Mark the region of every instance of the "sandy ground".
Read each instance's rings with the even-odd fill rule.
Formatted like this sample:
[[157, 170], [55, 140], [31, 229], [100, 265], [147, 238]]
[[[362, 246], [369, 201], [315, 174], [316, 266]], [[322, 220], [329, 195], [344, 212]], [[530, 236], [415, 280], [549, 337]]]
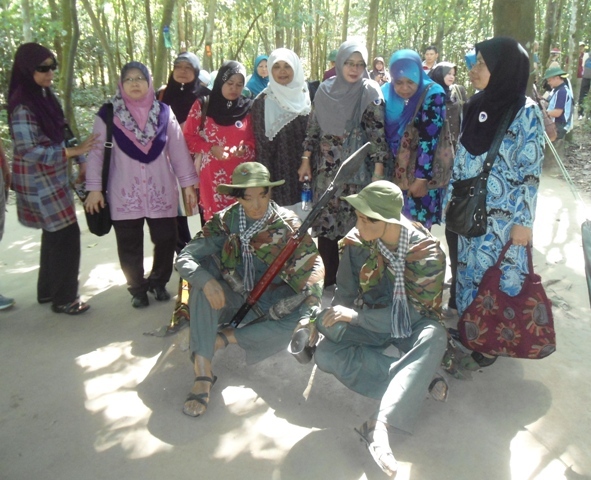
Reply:
[[[374, 463], [354, 431], [373, 411], [376, 402], [349, 391], [331, 376], [317, 371], [308, 400], [303, 397], [313, 365], [299, 365], [286, 351], [253, 366], [245, 366], [242, 350], [234, 346], [216, 355], [213, 369], [218, 378], [207, 414], [197, 420], [181, 414], [182, 403], [192, 384], [192, 368], [184, 347], [184, 333], [160, 339], [142, 334], [168, 323], [174, 302], [158, 303], [152, 300], [149, 309], [133, 310], [118, 263], [113, 233], [101, 239], [88, 233], [80, 211], [83, 245], [80, 292], [93, 308], [80, 318], [55, 314], [35, 301], [40, 232], [18, 225], [14, 204], [9, 205], [6, 233], [0, 247], [0, 293], [18, 299], [15, 308], [0, 312], [0, 480], [60, 479], [196, 479], [349, 480], [386, 478]], [[541, 361], [504, 359], [463, 381], [448, 377], [450, 396], [445, 404], [426, 397], [415, 435], [391, 434], [391, 444], [401, 467], [397, 479], [480, 480], [591, 479], [591, 378], [589, 374], [591, 335], [589, 307], [579, 226], [589, 212], [575, 200], [564, 180], [554, 175], [544, 176], [538, 201], [534, 261], [553, 301], [559, 351]], [[167, 288], [174, 292], [177, 280], [176, 273]], [[433, 232], [443, 240], [443, 230], [437, 226]], [[146, 252], [152, 251], [146, 238]]]

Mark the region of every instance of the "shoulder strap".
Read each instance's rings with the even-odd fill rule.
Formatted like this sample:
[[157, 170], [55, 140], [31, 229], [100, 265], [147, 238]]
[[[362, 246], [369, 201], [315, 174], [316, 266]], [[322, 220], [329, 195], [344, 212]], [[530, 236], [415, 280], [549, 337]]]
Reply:
[[204, 130], [205, 126], [206, 116], [208, 108], [209, 102], [209, 95], [208, 95], [204, 97], [203, 96], [203, 101], [201, 107], [201, 121], [199, 129], [200, 132]]
[[501, 121], [485, 160], [482, 173], [486, 175], [487, 179], [490, 171], [498, 153], [501, 144], [507, 130], [508, 129], [512, 114], [516, 108], [509, 108], [506, 112]]
[[419, 110], [422, 106], [426, 97], [427, 94], [433, 84], [432, 83], [427, 85], [420, 98], [419, 101], [416, 106], [415, 111], [411, 120], [411, 122], [414, 122]]
[[109, 175], [111, 152], [113, 147], [112, 138], [112, 132], [114, 112], [112, 103], [109, 102], [105, 104], [106, 112], [106, 139], [104, 145], [104, 155], [102, 173], [102, 186], [103, 194], [107, 191], [107, 187]]

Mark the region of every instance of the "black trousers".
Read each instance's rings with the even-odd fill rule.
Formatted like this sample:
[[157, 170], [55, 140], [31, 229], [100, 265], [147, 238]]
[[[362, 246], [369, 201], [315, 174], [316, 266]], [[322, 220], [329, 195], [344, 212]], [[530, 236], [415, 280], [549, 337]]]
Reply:
[[327, 287], [336, 284], [336, 276], [339, 264], [338, 242], [342, 237], [335, 240], [332, 240], [325, 237], [318, 237], [318, 250], [324, 264], [325, 270], [325, 275], [324, 286]]
[[579, 115], [584, 115], [584, 110], [583, 103], [585, 99], [589, 92], [591, 85], [591, 79], [585, 78], [584, 77], [581, 81], [581, 85], [578, 102], [579, 106], [579, 112], [578, 110]]
[[180, 215], [176, 217], [177, 223], [177, 241], [175, 250], [178, 255], [182, 250], [192, 239], [189, 228], [188, 223], [188, 218], [185, 216], [180, 216]]
[[37, 287], [37, 298], [41, 301], [52, 301], [55, 306], [69, 304], [78, 298], [78, 279], [81, 253], [80, 240], [80, 231], [78, 223], [74, 223], [56, 232], [42, 231], [41, 241], [40, 264]]
[[[135, 295], [147, 292], [149, 288], [157, 286], [164, 287], [169, 280], [172, 273], [174, 256], [177, 239], [177, 231], [176, 218], [142, 218], [138, 219], [113, 221], [116, 236], [118, 253], [120, 264], [127, 281], [131, 295]], [[144, 276], [144, 220], [146, 220], [149, 228], [151, 240], [154, 245], [152, 270], [147, 280]]]
[[450, 264], [451, 274], [450, 297], [448, 303], [449, 308], [457, 309], [456, 300], [456, 279], [458, 256], [458, 235], [446, 228], [445, 230], [445, 234], [448, 247]]

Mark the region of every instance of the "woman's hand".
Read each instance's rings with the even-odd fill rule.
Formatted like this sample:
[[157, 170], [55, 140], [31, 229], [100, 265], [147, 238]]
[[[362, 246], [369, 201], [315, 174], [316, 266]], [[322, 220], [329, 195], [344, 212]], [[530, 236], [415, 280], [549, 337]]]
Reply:
[[210, 153], [218, 160], [222, 160], [227, 159], [228, 155], [228, 153], [224, 151], [224, 147], [223, 147], [219, 145], [213, 145], [210, 149]]
[[343, 322], [350, 323], [355, 314], [355, 310], [342, 306], [338, 305], [328, 309], [324, 314], [322, 318], [322, 322], [325, 327], [329, 327], [339, 322]]
[[216, 279], [212, 279], [207, 282], [203, 288], [203, 292], [211, 306], [215, 310], [219, 310], [225, 306], [225, 296], [224, 291], [222, 287]]
[[99, 213], [102, 207], [103, 209], [105, 205], [104, 198], [102, 192], [98, 191], [90, 191], [84, 203], [85, 210], [89, 213], [93, 214], [94, 213]]
[[408, 195], [413, 198], [420, 198], [425, 196], [428, 194], [428, 190], [427, 186], [429, 182], [425, 179], [416, 178], [414, 182], [410, 185], [408, 191]]
[[310, 164], [310, 160], [309, 156], [311, 152], [304, 152], [304, 156], [302, 156], [301, 160], [301, 164], [298, 170], [299, 181], [302, 182], [306, 181], [306, 177], [308, 177], [307, 180], [310, 181], [312, 180], [312, 172]]
[[510, 233], [510, 237], [513, 245], [521, 246], [525, 246], [532, 242], [532, 237], [533, 237], [531, 228], [520, 225], [513, 225]]
[[87, 153], [99, 145], [99, 142], [97, 141], [99, 134], [93, 134], [85, 139], [80, 145], [72, 147], [65, 148], [66, 157], [69, 158], [76, 157]]
[[189, 202], [189, 204], [193, 209], [197, 204], [197, 194], [193, 185], [188, 187], [184, 187], [183, 190], [185, 195], [185, 199]]

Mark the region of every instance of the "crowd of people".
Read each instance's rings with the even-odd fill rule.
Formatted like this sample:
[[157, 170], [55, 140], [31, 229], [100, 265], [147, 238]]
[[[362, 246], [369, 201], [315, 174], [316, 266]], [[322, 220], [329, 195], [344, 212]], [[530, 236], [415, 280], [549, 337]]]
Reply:
[[[9, 94], [9, 124], [13, 143], [12, 176], [2, 155], [3, 182], [16, 192], [18, 220], [25, 226], [43, 229], [36, 299], [58, 313], [78, 315], [90, 308], [78, 295], [80, 237], [67, 165], [74, 160], [88, 192], [83, 208], [92, 215], [109, 205], [120, 261], [134, 308], [147, 308], [150, 292], [158, 302], [172, 298], [166, 288], [175, 265], [189, 291], [190, 339], [195, 379], [182, 411], [193, 418], [205, 414], [216, 378], [211, 369], [215, 352], [235, 343], [245, 350], [247, 363], [255, 363], [287, 348], [295, 331], [308, 330], [309, 345], [316, 345], [315, 364], [354, 391], [377, 400], [380, 405], [358, 431], [378, 466], [389, 476], [398, 470], [388, 437], [389, 428], [412, 432], [422, 401], [435, 379], [449, 340], [442, 318], [458, 318], [473, 300], [484, 272], [495, 263], [506, 241], [513, 244], [503, 265], [502, 290], [517, 294], [528, 271], [525, 247], [531, 241], [544, 144], [543, 120], [539, 107], [525, 96], [531, 69], [527, 52], [513, 39], [500, 37], [478, 43], [469, 77], [477, 93], [468, 99], [465, 87], [454, 84], [459, 65], [439, 60], [437, 47], [427, 47], [423, 61], [416, 51], [404, 49], [393, 52], [388, 63], [378, 55], [370, 65], [367, 48], [358, 41], [346, 41], [330, 55], [331, 66], [312, 100], [299, 56], [285, 47], [258, 57], [250, 80], [241, 62], [228, 60], [208, 78], [195, 55], [185, 51], [176, 58], [167, 84], [156, 93], [148, 67], [135, 61], [122, 67], [115, 96], [97, 112], [92, 134], [78, 145], [67, 143], [67, 120], [51, 86], [58, 61], [51, 51], [35, 42], [20, 46], [15, 56]], [[512, 115], [488, 180], [486, 234], [471, 238], [445, 231], [452, 271], [449, 303], [442, 307], [447, 258], [430, 228], [443, 222], [453, 183], [479, 174], [502, 119], [507, 110]], [[368, 141], [371, 145], [360, 167], [318, 215], [309, 234], [297, 235], [302, 221], [298, 207], [302, 182], [310, 182], [315, 202], [324, 194], [342, 163]], [[548, 112], [558, 123], [572, 118], [568, 89], [561, 81], [564, 71], [553, 66], [544, 74], [554, 90]], [[276, 271], [239, 329], [230, 324], [247, 295], [258, 288], [267, 269], [296, 238], [299, 243]], [[154, 247], [152, 271], [145, 277], [143, 242], [145, 222]], [[445, 134], [455, 160], [439, 173], [438, 147]], [[497, 359], [474, 352], [465, 368], [481, 369]], [[323, 289], [336, 284], [331, 307], [320, 311]], [[102, 176], [105, 141], [111, 131], [109, 176]], [[200, 214], [202, 231], [189, 233], [187, 215]], [[0, 309], [10, 307], [15, 300], [0, 296]], [[394, 358], [383, 351], [393, 344], [401, 354]], [[291, 305], [285, 312], [273, 308], [279, 303]]]

